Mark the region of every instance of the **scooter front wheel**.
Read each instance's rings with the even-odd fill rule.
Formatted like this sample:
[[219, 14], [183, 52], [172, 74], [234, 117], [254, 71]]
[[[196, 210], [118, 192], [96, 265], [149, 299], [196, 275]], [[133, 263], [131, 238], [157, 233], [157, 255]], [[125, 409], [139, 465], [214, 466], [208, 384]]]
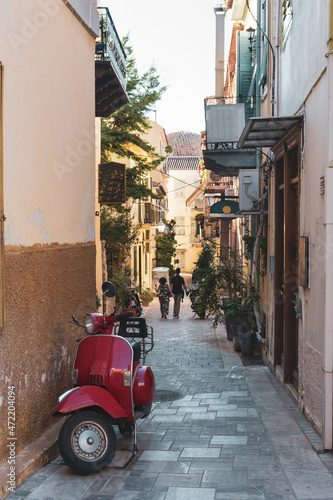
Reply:
[[59, 434], [59, 447], [60, 453], [66, 463], [78, 474], [85, 475], [99, 471], [106, 467], [112, 460], [116, 451], [116, 436], [113, 427], [107, 417], [97, 412], [90, 410], [83, 410], [70, 416], [64, 423]]

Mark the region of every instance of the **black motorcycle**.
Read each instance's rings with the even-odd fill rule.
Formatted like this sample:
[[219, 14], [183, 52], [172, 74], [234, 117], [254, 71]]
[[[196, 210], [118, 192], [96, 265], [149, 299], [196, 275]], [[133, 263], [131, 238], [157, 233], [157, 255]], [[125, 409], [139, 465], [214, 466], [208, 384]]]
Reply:
[[129, 286], [127, 287], [128, 291], [127, 295], [125, 298], [125, 307], [128, 309], [133, 309], [135, 312], [137, 317], [141, 316], [142, 312], [142, 308], [140, 300], [138, 294], [133, 286]]

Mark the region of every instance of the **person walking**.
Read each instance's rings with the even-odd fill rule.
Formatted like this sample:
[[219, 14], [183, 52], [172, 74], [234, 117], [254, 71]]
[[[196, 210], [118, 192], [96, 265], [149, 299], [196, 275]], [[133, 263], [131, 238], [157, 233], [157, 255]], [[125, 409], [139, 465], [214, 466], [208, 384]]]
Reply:
[[180, 303], [184, 296], [184, 288], [187, 293], [187, 289], [185, 283], [184, 278], [180, 276], [180, 268], [178, 268], [177, 267], [175, 276], [172, 277], [171, 282], [171, 290], [174, 296], [174, 305], [173, 314], [174, 318], [179, 318], [180, 304]]
[[157, 293], [159, 298], [160, 304], [161, 318], [166, 319], [169, 312], [169, 304], [170, 298], [172, 295], [171, 290], [169, 286], [165, 277], [161, 277], [159, 280], [159, 285], [156, 289], [156, 293]]

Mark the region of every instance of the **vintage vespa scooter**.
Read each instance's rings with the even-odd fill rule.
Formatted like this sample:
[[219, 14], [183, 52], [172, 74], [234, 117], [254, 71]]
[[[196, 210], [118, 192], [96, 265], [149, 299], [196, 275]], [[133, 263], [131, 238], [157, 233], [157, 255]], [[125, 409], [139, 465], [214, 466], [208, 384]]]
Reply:
[[[127, 317], [131, 314], [103, 316], [99, 312], [85, 315], [85, 327], [87, 336], [80, 340], [74, 364], [73, 377], [73, 388], [61, 395], [54, 411], [54, 416], [68, 415], [59, 433], [59, 449], [64, 460], [75, 472], [84, 475], [101, 470], [111, 462], [116, 452], [116, 436], [113, 425], [118, 425], [121, 434], [134, 435], [133, 457], [137, 450], [137, 420], [146, 417], [150, 412], [155, 393], [154, 377], [151, 368], [140, 363], [140, 358], [145, 362], [146, 355], [153, 347], [153, 329], [145, 323], [145, 319]], [[113, 297], [116, 292], [114, 287], [109, 281], [102, 286], [104, 296]], [[81, 327], [73, 315], [71, 322]], [[114, 324], [120, 321], [119, 325], [116, 329]]]

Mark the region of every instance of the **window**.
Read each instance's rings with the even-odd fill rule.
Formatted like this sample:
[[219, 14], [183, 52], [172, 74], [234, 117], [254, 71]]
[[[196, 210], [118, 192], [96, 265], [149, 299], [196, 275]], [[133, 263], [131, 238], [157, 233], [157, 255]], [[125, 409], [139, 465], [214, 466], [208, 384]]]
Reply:
[[176, 235], [185, 235], [185, 217], [175, 217], [175, 220], [176, 224], [175, 229]]
[[281, 45], [283, 45], [285, 41], [291, 25], [292, 19], [292, 0], [281, 0]]

